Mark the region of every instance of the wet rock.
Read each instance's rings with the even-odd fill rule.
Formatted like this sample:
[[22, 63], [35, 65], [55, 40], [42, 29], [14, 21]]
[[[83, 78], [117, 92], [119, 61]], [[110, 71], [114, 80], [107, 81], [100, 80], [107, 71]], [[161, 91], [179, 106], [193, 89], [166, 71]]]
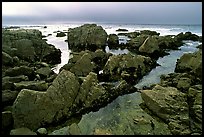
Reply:
[[28, 128], [22, 127], [23, 128], [19, 128], [11, 130], [10, 135], [38, 135], [36, 133], [32, 131]]
[[48, 84], [44, 81], [21, 81], [23, 82], [15, 83], [14, 82], [15, 88], [16, 90], [20, 91], [22, 89], [28, 89], [42, 91], [46, 91], [48, 87]]
[[69, 48], [73, 51], [80, 51], [88, 49], [88, 50], [95, 51], [97, 49], [101, 49], [105, 50], [105, 47], [107, 39], [107, 34], [105, 30], [100, 26], [98, 26], [95, 24], [85, 24], [81, 26], [71, 29], [68, 30], [68, 42]]
[[159, 117], [166, 121], [168, 124], [170, 129], [173, 134], [190, 134], [189, 123], [189, 110], [187, 102], [187, 97], [186, 95], [175, 88], [173, 87], [164, 87], [157, 85], [151, 90], [144, 90], [141, 92], [141, 96], [144, 101], [144, 102], [149, 109], [155, 114]]
[[67, 35], [63, 32], [58, 32], [60, 33], [57, 33], [56, 37], [63, 37]]
[[110, 49], [117, 49], [119, 44], [119, 39], [117, 35], [115, 34], [110, 34], [108, 37], [108, 41], [107, 42]]
[[48, 133], [46, 128], [40, 128], [35, 132], [39, 135], [47, 135]]

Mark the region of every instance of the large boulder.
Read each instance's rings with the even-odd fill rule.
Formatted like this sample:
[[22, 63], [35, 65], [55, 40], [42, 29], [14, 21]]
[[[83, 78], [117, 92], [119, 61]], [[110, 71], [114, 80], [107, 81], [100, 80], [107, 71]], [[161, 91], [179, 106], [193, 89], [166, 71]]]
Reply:
[[186, 94], [181, 92], [175, 88], [173, 87], [163, 87], [159, 85], [157, 85], [151, 90], [144, 90], [141, 92], [141, 96], [144, 102], [149, 109], [155, 114], [159, 117], [166, 121], [168, 124], [170, 129], [173, 134], [190, 134], [189, 123], [189, 107], [187, 102], [187, 98]]
[[184, 72], [189, 73], [189, 72], [191, 73], [200, 79], [201, 82], [202, 80], [202, 50], [199, 50], [199, 51], [192, 53], [187, 53], [182, 56], [181, 57], [177, 62], [176, 65], [175, 72]]
[[131, 55], [130, 53], [126, 55], [116, 55], [110, 56], [107, 62], [104, 67], [103, 71], [103, 75], [110, 76], [108, 77], [112, 80], [118, 80], [122, 78], [133, 84], [154, 67], [155, 63], [155, 62], [151, 60], [151, 58], [140, 55]]
[[12, 105], [16, 98], [19, 92], [17, 91], [6, 90], [2, 90], [2, 107], [9, 106], [7, 105]]
[[78, 93], [79, 86], [80, 86], [78, 81], [74, 74], [68, 71], [64, 70], [62, 70], [53, 82], [51, 86], [48, 88], [46, 92], [42, 92], [26, 89], [21, 90], [16, 99], [13, 105], [13, 109], [12, 113], [14, 120], [14, 128], [27, 127], [33, 130], [37, 130], [40, 127], [44, 127], [44, 125], [54, 122], [56, 122], [63, 118], [71, 116], [70, 115], [70, 113], [69, 108], [72, 106], [75, 99]]
[[2, 65], [9, 65], [10, 66], [11, 65], [12, 67], [13, 62], [13, 58], [8, 54], [7, 53], [2, 51]]
[[73, 51], [80, 51], [88, 49], [88, 50], [95, 51], [97, 49], [105, 49], [105, 47], [107, 39], [107, 34], [105, 30], [100, 26], [98, 26], [95, 24], [85, 24], [79, 27], [73, 28], [72, 28], [68, 30], [68, 41], [69, 49], [71, 49]]

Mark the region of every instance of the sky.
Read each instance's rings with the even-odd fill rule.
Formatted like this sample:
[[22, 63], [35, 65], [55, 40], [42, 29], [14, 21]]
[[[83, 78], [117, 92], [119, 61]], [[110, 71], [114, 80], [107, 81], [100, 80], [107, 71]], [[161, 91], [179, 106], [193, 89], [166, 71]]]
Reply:
[[90, 22], [113, 23], [123, 23], [146, 24], [202, 24], [202, 2], [2, 2], [2, 24], [28, 24], [57, 23], [80, 22]]

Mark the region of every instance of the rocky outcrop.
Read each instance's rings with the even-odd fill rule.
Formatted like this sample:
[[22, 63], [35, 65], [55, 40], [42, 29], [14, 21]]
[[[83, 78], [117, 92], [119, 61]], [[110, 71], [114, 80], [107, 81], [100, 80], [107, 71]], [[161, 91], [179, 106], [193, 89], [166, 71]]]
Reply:
[[91, 72], [99, 73], [99, 72], [103, 67], [111, 54], [105, 52], [99, 49], [94, 52], [88, 51], [89, 50], [83, 51], [82, 51], [78, 53], [73, 52], [72, 54], [73, 56], [69, 61], [69, 63], [63, 66], [60, 70], [64, 69], [67, 70], [68, 70], [73, 73], [77, 76], [86, 76]]
[[142, 98], [149, 109], [151, 110], [158, 116], [167, 122], [171, 131], [174, 133], [172, 134], [190, 134], [189, 123], [189, 110], [187, 102], [187, 97], [186, 95], [175, 88], [173, 87], [164, 87], [157, 85], [151, 90], [143, 90], [141, 94]]
[[198, 38], [200, 37], [195, 34], [190, 33], [192, 32], [186, 32], [184, 33], [182, 32], [177, 35], [176, 36], [176, 37], [179, 41], [186, 40], [199, 41], [200, 38]]
[[159, 37], [160, 33], [158, 33], [155, 31], [145, 30], [141, 30], [143, 31], [140, 31], [141, 36], [142, 34], [145, 35], [151, 35], [149, 36], [158, 35]]
[[[18, 58], [29, 62], [40, 61], [42, 60], [47, 62], [48, 63], [53, 64], [60, 63], [61, 61], [60, 56], [61, 58], [61, 51], [58, 49], [57, 49], [52, 45], [46, 43], [42, 38], [42, 33], [38, 30], [28, 29], [30, 30], [22, 29], [14, 30], [10, 30], [4, 29], [2, 32], [2, 51], [7, 53], [8, 54], [12, 57], [17, 56]], [[56, 58], [51, 58], [53, 56]]]
[[152, 61], [151, 58], [140, 55], [131, 55], [130, 53], [126, 55], [116, 55], [110, 56], [107, 62], [104, 67], [103, 71], [103, 75], [110, 78], [107, 78], [111, 80], [116, 80], [116, 81], [122, 78], [123, 79], [127, 81], [129, 83], [134, 84], [144, 75], [148, 72], [154, 67], [156, 62]]
[[97, 49], [101, 49], [105, 50], [105, 47], [107, 39], [107, 34], [105, 30], [100, 26], [98, 26], [95, 24], [85, 24], [81, 26], [71, 29], [68, 30], [68, 41], [69, 49], [71, 49], [73, 51], [79, 51], [77, 52], [84, 50], [89, 49], [87, 50], [95, 51]]

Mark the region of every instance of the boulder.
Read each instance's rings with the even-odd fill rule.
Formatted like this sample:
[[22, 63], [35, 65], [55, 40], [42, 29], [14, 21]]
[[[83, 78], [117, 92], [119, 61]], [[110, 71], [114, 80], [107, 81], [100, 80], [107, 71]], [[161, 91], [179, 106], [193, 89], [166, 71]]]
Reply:
[[160, 33], [158, 33], [155, 31], [145, 30], [141, 30], [140, 33], [142, 35], [149, 35], [153, 36], [154, 35], [158, 35], [159, 37]]
[[57, 33], [56, 37], [63, 37], [67, 35], [63, 32], [58, 32], [60, 33]]
[[40, 74], [38, 75], [42, 78], [40, 79], [44, 79], [47, 78], [53, 74], [54, 74], [54, 73], [53, 69], [52, 71], [50, 67], [43, 67], [41, 68], [36, 70], [36, 74]]
[[15, 83], [23, 81], [28, 81], [28, 79], [29, 81], [28, 76], [22, 75], [17, 75], [19, 76], [9, 77], [11, 76], [6, 76], [2, 78], [2, 82], [11, 82]]
[[34, 79], [35, 76], [34, 71], [33, 69], [27, 66], [19, 66], [21, 67], [16, 67], [7, 69], [5, 72], [5, 76], [9, 76], [13, 77], [17, 76], [22, 75], [28, 76], [29, 79]]
[[74, 28], [70, 28], [68, 31], [68, 41], [69, 49], [71, 49], [73, 51], [80, 51], [88, 49], [88, 50], [95, 51], [97, 49], [101, 49], [105, 50], [105, 47], [107, 39], [107, 34], [105, 30], [100, 26], [98, 26], [95, 24], [85, 24], [79, 27]]
[[[110, 79], [114, 80], [118, 80], [122, 78], [133, 84], [145, 74], [151, 70], [154, 66], [154, 64], [155, 62], [151, 60], [151, 58], [140, 55], [132, 55], [129, 53], [126, 55], [116, 55], [110, 56], [107, 62], [104, 67], [103, 71], [103, 75], [106, 75], [110, 77]], [[132, 79], [132, 83], [131, 81]]]
[[2, 51], [2, 65], [5, 65], [12, 66], [13, 62], [13, 58], [8, 54]]
[[46, 128], [40, 128], [35, 132], [39, 135], [47, 135], [48, 133]]
[[185, 40], [200, 41], [198, 40], [200, 39], [198, 35], [194, 34], [193, 34], [190, 32], [186, 32], [184, 33], [182, 32], [177, 35], [176, 34], [176, 38], [180, 41]]
[[28, 89], [42, 91], [46, 91], [48, 87], [48, 84], [44, 81], [21, 81], [23, 82], [15, 83], [14, 82], [15, 88], [16, 90], [20, 91], [22, 89]]
[[47, 124], [59, 121], [60, 119], [68, 117], [72, 114], [71, 113], [69, 109], [73, 104], [74, 101], [78, 93], [79, 88], [79, 84], [77, 79], [74, 74], [68, 71], [64, 70], [62, 70], [58, 75], [46, 92], [42, 92], [26, 89], [21, 90], [16, 99], [13, 105], [13, 109], [12, 113], [14, 120], [14, 126], [15, 128], [19, 128], [23, 126], [27, 127], [33, 130], [37, 130], [38, 128], [42, 127]]
[[108, 41], [107, 42], [110, 49], [117, 49], [119, 44], [119, 39], [117, 35], [115, 34], [110, 34], [108, 37]]
[[184, 72], [189, 73], [189, 72], [191, 73], [200, 79], [201, 82], [202, 80], [202, 50], [199, 50], [199, 51], [192, 53], [187, 53], [182, 56], [181, 57], [177, 62], [176, 65], [175, 72]]
[[81, 135], [81, 133], [80, 129], [76, 123], [74, 123], [69, 126], [69, 131], [68, 131], [70, 135]]
[[10, 135], [36, 135], [38, 134], [32, 131], [28, 128], [24, 127], [23, 127], [21, 128], [14, 129], [10, 131]]
[[150, 36], [149, 36], [139, 48], [139, 52], [150, 54], [152, 54], [157, 51], [159, 51], [158, 41], [156, 37]]
[[141, 92], [141, 96], [144, 102], [149, 109], [155, 114], [159, 117], [161, 118], [168, 123], [170, 129], [173, 134], [190, 134], [189, 123], [189, 109], [187, 101], [187, 97], [186, 94], [183, 93], [173, 87], [163, 87], [159, 85], [157, 85], [151, 90], [144, 90]]
[[2, 90], [2, 107], [9, 106], [7, 105], [12, 105], [16, 98], [19, 92], [17, 91], [6, 90]]
[[120, 28], [115, 31], [129, 31], [126, 29], [122, 29]]

